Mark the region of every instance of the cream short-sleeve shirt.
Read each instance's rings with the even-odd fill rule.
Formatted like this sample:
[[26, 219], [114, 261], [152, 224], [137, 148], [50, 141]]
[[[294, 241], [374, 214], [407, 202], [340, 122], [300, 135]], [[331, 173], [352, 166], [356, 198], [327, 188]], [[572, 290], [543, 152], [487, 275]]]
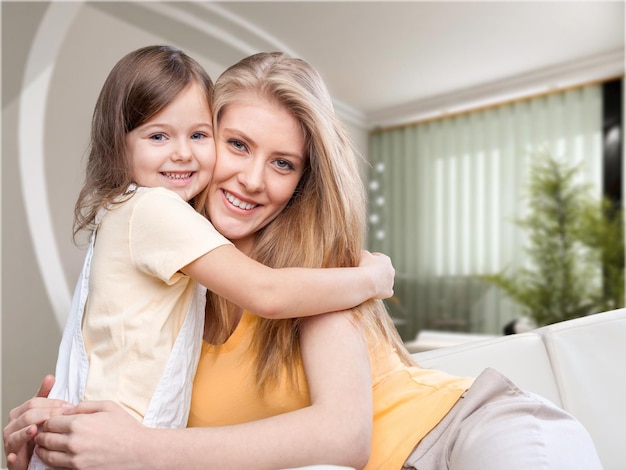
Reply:
[[209, 221], [174, 193], [162, 188], [139, 188], [128, 201], [112, 206], [103, 217], [97, 232], [90, 271], [89, 290], [82, 328], [84, 342], [89, 362], [89, 369], [84, 399], [113, 399], [138, 418], [142, 418], [163, 372], [197, 286], [195, 282], [178, 270], [213, 249], [231, 243], [215, 230]]

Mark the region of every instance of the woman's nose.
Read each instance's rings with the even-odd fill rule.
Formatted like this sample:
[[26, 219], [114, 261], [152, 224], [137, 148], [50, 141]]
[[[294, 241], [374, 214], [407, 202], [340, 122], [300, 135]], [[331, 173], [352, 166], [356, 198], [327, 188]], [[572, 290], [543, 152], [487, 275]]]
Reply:
[[250, 192], [256, 192], [261, 191], [265, 188], [264, 173], [264, 165], [260, 162], [251, 159], [244, 166], [239, 173], [238, 178], [239, 182]]

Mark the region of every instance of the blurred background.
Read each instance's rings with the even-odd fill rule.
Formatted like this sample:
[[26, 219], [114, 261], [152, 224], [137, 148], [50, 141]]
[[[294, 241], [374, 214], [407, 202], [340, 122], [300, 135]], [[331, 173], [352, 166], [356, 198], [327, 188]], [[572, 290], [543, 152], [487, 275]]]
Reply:
[[[202, 63], [214, 80], [229, 65], [257, 51], [281, 50], [306, 59], [320, 71], [359, 152], [365, 157], [362, 174], [370, 196], [368, 248], [390, 254], [397, 269], [396, 296], [386, 303], [404, 340], [410, 343], [422, 330], [496, 336], [509, 323], [524, 315], [541, 324], [561, 319], [557, 314], [577, 315], [623, 306], [623, 236], [617, 246], [617, 263], [607, 258], [608, 241], [581, 232], [580, 223], [543, 230], [554, 221], [554, 211], [593, 206], [606, 197], [612, 210], [587, 214], [590, 227], [621, 219], [624, 44], [624, 2], [444, 2], [21, 2], [3, 1], [0, 5], [2, 36], [2, 281], [1, 286], [2, 420], [5, 424], [9, 410], [35, 393], [44, 374], [53, 372], [62, 329], [84, 252], [71, 241], [73, 206], [81, 184], [92, 109], [104, 79], [115, 62], [130, 50], [149, 44], [168, 43], [180, 47]], [[559, 185], [563, 192], [550, 196], [531, 186], [533, 171]], [[616, 295], [607, 292], [612, 265], [622, 288]], [[559, 266], [548, 253], [571, 248]], [[584, 194], [586, 199], [569, 201], [561, 195]], [[559, 281], [575, 276], [584, 286]], [[572, 236], [574, 244], [553, 244]], [[540, 165], [553, 161], [552, 174]], [[548, 317], [534, 315], [546, 306]]]

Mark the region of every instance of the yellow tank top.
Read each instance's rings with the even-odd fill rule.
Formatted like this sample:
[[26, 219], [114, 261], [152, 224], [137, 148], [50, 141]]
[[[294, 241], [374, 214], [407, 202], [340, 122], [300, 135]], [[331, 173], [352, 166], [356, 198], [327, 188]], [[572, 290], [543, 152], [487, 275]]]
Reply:
[[[462, 394], [471, 384], [473, 379], [455, 377], [439, 371], [405, 366], [394, 351], [377, 346], [370, 348], [373, 385], [374, 413], [372, 451], [366, 469], [400, 469], [415, 446], [446, 414]], [[303, 366], [299, 363], [297, 391], [289, 383], [285, 373], [283, 381], [274, 388], [268, 388], [263, 395], [257, 394], [254, 377], [254, 360], [249, 348], [254, 330], [254, 317], [246, 311], [235, 331], [224, 345], [217, 347], [204, 343], [194, 383], [188, 427], [217, 426], [239, 424], [295, 410], [311, 404]]]

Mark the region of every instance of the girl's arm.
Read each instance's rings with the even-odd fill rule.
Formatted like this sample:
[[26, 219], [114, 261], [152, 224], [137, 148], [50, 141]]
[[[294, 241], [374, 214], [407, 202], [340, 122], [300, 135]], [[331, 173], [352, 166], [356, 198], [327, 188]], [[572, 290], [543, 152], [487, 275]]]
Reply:
[[9, 412], [9, 420], [3, 431], [3, 438], [5, 455], [9, 470], [22, 470], [27, 468], [31, 457], [34, 445], [33, 437], [36, 435], [38, 427], [50, 417], [59, 414], [74, 406], [62, 400], [52, 399], [46, 399], [54, 383], [54, 377], [49, 375], [44, 378], [36, 396], [23, 403]]
[[297, 268], [272, 269], [249, 258], [233, 246], [225, 245], [214, 249], [181, 269], [186, 274], [204, 286], [249, 311], [263, 317], [275, 319], [301, 317], [351, 308], [371, 298], [387, 298], [392, 296], [395, 271], [388, 256], [363, 251], [359, 267], [315, 269]]
[[372, 389], [368, 350], [362, 335], [346, 313], [332, 313], [307, 319], [302, 335], [302, 352], [312, 403], [309, 407], [258, 421], [228, 427], [179, 429], [175, 430], [151, 429], [142, 426], [115, 404], [108, 402], [86, 402], [78, 406], [74, 412], [86, 412], [91, 414], [58, 416], [50, 419], [44, 426], [44, 430], [55, 431], [40, 434], [37, 438], [39, 456], [48, 464], [83, 469], [108, 467], [122, 470], [139, 468], [236, 469], [253, 467], [260, 470], [293, 467], [326, 463], [362, 468], [369, 458], [372, 420]]

